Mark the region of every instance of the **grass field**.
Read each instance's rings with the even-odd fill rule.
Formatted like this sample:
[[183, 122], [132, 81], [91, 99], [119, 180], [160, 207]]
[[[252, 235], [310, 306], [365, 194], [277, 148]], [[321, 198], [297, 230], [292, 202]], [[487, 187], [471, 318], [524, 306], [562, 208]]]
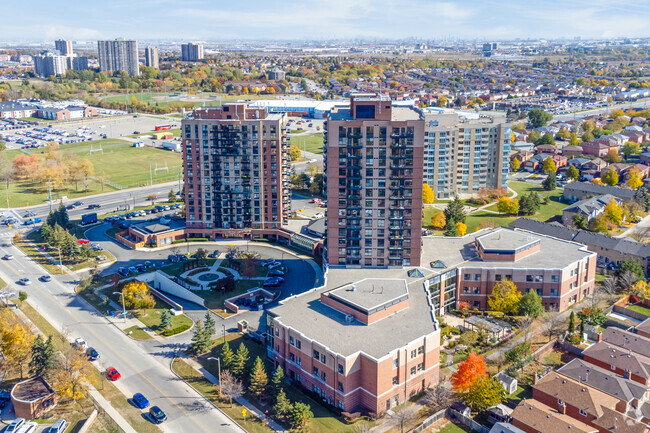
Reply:
[[[545, 198], [549, 198], [549, 204], [542, 204], [539, 211], [531, 217], [535, 218], [541, 221], [545, 221], [556, 215], [561, 215], [562, 211], [568, 204], [561, 201], [562, 195], [562, 191], [558, 189], [551, 191], [545, 191], [541, 185], [536, 183], [512, 181], [507, 185], [518, 193], [518, 198], [525, 194], [527, 194], [531, 191]], [[485, 209], [497, 212], [497, 205], [495, 204]]]
[[[107, 180], [121, 185], [136, 186], [147, 185], [150, 181], [150, 166], [152, 182], [158, 183], [176, 179], [182, 162], [181, 154], [150, 147], [134, 148], [129, 142], [113, 139], [80, 143], [68, 144], [60, 147], [60, 152], [69, 152], [80, 159], [87, 158], [93, 164], [96, 175], [103, 171]], [[14, 181], [9, 184], [9, 204], [13, 207], [25, 206], [43, 203], [48, 199], [48, 187], [47, 182]], [[92, 181], [87, 190], [80, 184], [77, 190], [74, 185], [69, 185], [64, 188], [51, 191], [54, 199], [64, 196], [71, 198], [81, 197], [101, 193], [102, 189], [101, 183], [97, 181]], [[104, 153], [96, 152], [90, 153], [91, 146], [95, 149], [99, 148], [100, 143]], [[9, 158], [14, 158], [21, 151], [8, 151]], [[103, 190], [105, 192], [114, 191], [111, 187], [105, 184]], [[45, 150], [37, 149], [33, 154], [39, 154]], [[1, 201], [6, 206], [6, 198]], [[166, 166], [167, 170], [160, 170]]]
[[474, 431], [470, 428], [463, 425], [459, 425], [452, 423], [454, 422], [448, 422], [443, 428], [438, 431], [438, 433], [464, 433], [471, 432]]
[[304, 134], [292, 135], [290, 139], [290, 145], [296, 145], [302, 150], [313, 153], [318, 154], [323, 154], [323, 133], [316, 133], [314, 134]]
[[625, 307], [631, 310], [650, 317], [650, 308], [640, 305], [629, 305]]
[[132, 327], [125, 329], [124, 332], [132, 338], [138, 340], [151, 340], [152, 338], [148, 333], [138, 326], [132, 326]]

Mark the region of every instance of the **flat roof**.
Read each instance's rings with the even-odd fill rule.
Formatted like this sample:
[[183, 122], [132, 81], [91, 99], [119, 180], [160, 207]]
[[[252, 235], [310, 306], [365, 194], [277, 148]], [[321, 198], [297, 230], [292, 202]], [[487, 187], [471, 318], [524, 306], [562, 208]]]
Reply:
[[476, 239], [481, 246], [484, 252], [514, 253], [523, 250], [539, 243], [539, 238], [535, 235], [529, 232], [517, 231], [506, 229], [497, 229], [497, 230], [482, 236], [477, 237]]
[[366, 279], [339, 287], [326, 293], [328, 296], [359, 308], [368, 313], [387, 304], [404, 300], [408, 298], [408, 288], [405, 280], [401, 279]]
[[12, 397], [15, 399], [26, 402], [32, 402], [49, 396], [55, 393], [54, 391], [41, 375], [18, 383], [13, 387], [11, 393]]

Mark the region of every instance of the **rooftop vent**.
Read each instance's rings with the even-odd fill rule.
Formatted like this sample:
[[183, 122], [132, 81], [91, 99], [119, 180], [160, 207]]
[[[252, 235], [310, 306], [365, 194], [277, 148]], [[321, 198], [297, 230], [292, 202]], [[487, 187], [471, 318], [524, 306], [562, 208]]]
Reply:
[[346, 315], [345, 318], [345, 322], [348, 323], [352, 323], [354, 320], [354, 316], [352, 315]]

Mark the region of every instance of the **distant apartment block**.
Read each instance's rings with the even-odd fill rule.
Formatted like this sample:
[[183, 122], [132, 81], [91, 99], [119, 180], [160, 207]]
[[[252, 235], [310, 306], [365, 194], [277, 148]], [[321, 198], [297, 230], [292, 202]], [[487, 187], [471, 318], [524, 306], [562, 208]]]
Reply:
[[159, 55], [158, 48], [153, 46], [147, 46], [145, 49], [145, 66], [152, 67], [158, 69], [159, 67]]
[[[276, 365], [280, 365], [293, 382], [319, 395], [325, 402], [345, 411], [380, 414], [402, 403], [414, 395], [439, 382], [440, 327], [431, 312], [421, 280], [408, 283], [404, 278], [366, 278], [334, 288], [322, 288], [282, 301], [281, 305], [270, 310], [268, 317], [267, 353]], [[346, 273], [348, 278], [354, 270], [330, 269], [328, 278], [339, 279]], [[395, 270], [379, 269], [380, 274], [390, 272], [395, 276]]]
[[72, 41], [66, 40], [56, 40], [55, 43], [55, 48], [59, 53], [60, 55], [65, 56], [72, 56], [73, 54]]
[[200, 60], [204, 58], [204, 48], [202, 44], [187, 43], [181, 45], [181, 57], [182, 61], [194, 62]]
[[77, 57], [67, 56], [68, 69], [75, 71], [80, 71], [89, 69], [88, 62], [88, 58], [85, 56], [75, 56]]
[[245, 103], [234, 104], [225, 104], [221, 107], [197, 109], [182, 121], [182, 139], [184, 155], [184, 168], [187, 232], [189, 237], [276, 237], [289, 216], [290, 202], [288, 145], [286, 139], [286, 114], [268, 113], [266, 109], [251, 108]]
[[421, 113], [411, 107], [393, 106], [389, 98], [374, 94], [356, 94], [351, 97], [350, 107], [334, 107], [326, 122], [324, 158], [328, 206], [327, 217], [326, 259], [330, 266], [362, 266], [385, 267], [418, 266], [420, 262], [422, 218], [423, 141], [424, 123]]
[[509, 168], [509, 157], [511, 138], [511, 129], [506, 123], [505, 117], [478, 117], [471, 114], [428, 111], [425, 115], [424, 144], [424, 182], [431, 186], [437, 198], [449, 198], [457, 195], [462, 198], [477, 194], [482, 188], [497, 188], [506, 187]]
[[35, 74], [42, 77], [55, 76], [65, 74], [67, 67], [67, 57], [54, 54], [49, 52], [33, 57], [35, 70]]
[[139, 76], [138, 42], [133, 40], [125, 40], [120, 38], [112, 41], [98, 41], [98, 49], [100, 68], [102, 72], [126, 71], [129, 76]]

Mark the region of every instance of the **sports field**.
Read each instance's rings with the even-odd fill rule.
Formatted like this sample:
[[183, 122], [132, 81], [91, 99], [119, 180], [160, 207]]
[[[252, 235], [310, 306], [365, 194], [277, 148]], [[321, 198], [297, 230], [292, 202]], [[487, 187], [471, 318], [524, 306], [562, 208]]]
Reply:
[[292, 135], [290, 139], [290, 144], [298, 146], [300, 150], [305, 150], [305, 151], [317, 154], [323, 154], [323, 133], [316, 133], [314, 134], [300, 134]]

